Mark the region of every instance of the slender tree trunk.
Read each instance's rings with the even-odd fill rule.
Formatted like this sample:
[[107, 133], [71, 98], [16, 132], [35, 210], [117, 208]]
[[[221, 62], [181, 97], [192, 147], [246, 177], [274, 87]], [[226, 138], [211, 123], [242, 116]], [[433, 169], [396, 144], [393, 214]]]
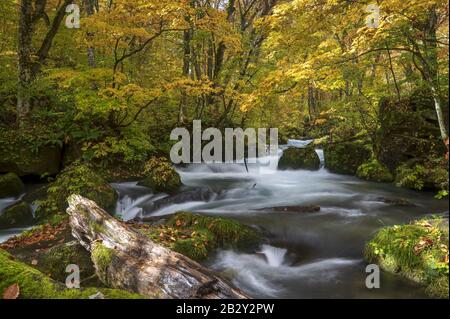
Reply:
[[[188, 78], [190, 74], [191, 49], [191, 30], [185, 30], [183, 36], [183, 53], [184, 51], [183, 60], [183, 68], [182, 73], [184, 78]], [[187, 118], [188, 99], [187, 95], [186, 90], [182, 89], [181, 98], [179, 112], [179, 118], [178, 120], [179, 124], [183, 124], [186, 122]]]
[[424, 41], [425, 47], [425, 54], [427, 61], [427, 65], [425, 69], [425, 75], [429, 77], [428, 81], [434, 101], [436, 113], [442, 140], [445, 144], [448, 138], [448, 134], [442, 108], [442, 104], [440, 94], [440, 85], [438, 63], [438, 57], [437, 38], [436, 34], [438, 26], [438, 18], [436, 8], [436, 6], [432, 6], [428, 16], [427, 26], [425, 30], [425, 37]]
[[32, 0], [21, 0], [20, 10], [19, 27], [18, 54], [19, 80], [17, 102], [17, 110], [19, 125], [22, 125], [30, 110], [30, 88], [32, 81], [32, 62], [31, 58], [32, 48], [32, 36], [33, 26], [32, 28], [33, 13]]
[[[93, 68], [97, 66], [96, 65], [95, 49], [93, 46], [89, 46], [87, 50], [88, 64], [88, 65]], [[86, 12], [88, 17], [92, 16], [95, 12], [95, 0], [85, 0]], [[93, 38], [93, 34], [89, 32], [87, 35], [89, 40]]]

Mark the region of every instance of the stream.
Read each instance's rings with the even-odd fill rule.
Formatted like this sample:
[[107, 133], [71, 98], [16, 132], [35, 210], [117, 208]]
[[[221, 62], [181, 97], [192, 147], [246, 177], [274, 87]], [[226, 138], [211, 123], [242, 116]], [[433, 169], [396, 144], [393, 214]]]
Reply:
[[[364, 244], [380, 227], [407, 222], [431, 214], [448, 213], [448, 202], [435, 200], [432, 193], [410, 191], [388, 184], [368, 182], [349, 176], [333, 174], [324, 169], [317, 171], [277, 171], [277, 160], [281, 154], [282, 150], [271, 159], [271, 165], [249, 164], [248, 169], [242, 164], [194, 164], [178, 169], [184, 186], [182, 192], [172, 197], [162, 194], [152, 194], [147, 188], [139, 186], [134, 182], [112, 184], [120, 196], [115, 212], [127, 221], [138, 216], [160, 216], [184, 210], [215, 216], [229, 217], [264, 230], [267, 240], [256, 251], [241, 251], [229, 250], [219, 251], [205, 262], [207, 266], [228, 278], [237, 286], [254, 298], [426, 298], [423, 288], [401, 277], [381, 272], [381, 289], [367, 289], [365, 285], [366, 276], [363, 255]], [[317, 212], [273, 211], [273, 207], [309, 206], [318, 205], [321, 209]], [[400, 199], [405, 199], [414, 205], [401, 207], [386, 203], [384, 199]], [[0, 231], [0, 242], [13, 234], [13, 230]], [[323, 153], [319, 150], [318, 154], [323, 161]]]

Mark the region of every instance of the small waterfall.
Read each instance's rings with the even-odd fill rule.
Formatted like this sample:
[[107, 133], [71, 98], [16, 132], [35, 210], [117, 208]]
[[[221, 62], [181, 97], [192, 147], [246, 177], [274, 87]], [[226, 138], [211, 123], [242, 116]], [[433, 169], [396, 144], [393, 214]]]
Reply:
[[143, 210], [141, 206], [144, 203], [148, 201], [156, 195], [151, 194], [147, 194], [137, 198], [133, 198], [127, 195], [124, 196], [117, 201], [115, 213], [120, 216], [126, 221], [130, 220], [141, 214]]
[[287, 145], [289, 147], [304, 148], [313, 142], [314, 140], [295, 140], [289, 139]]
[[282, 265], [285, 259], [285, 256], [287, 252], [287, 249], [284, 249], [275, 247], [268, 245], [262, 245], [262, 248], [261, 253], [265, 255], [268, 264], [272, 267], [278, 267]]
[[322, 149], [317, 149], [315, 150], [320, 160], [320, 167], [323, 168], [325, 167], [325, 163], [324, 150]]

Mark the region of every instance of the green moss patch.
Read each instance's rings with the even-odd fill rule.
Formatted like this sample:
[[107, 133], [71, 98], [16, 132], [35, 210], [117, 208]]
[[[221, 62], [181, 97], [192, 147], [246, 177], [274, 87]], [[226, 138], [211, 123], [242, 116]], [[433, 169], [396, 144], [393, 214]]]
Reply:
[[86, 164], [75, 163], [62, 171], [57, 177], [55, 181], [47, 190], [47, 198], [41, 201], [37, 201], [38, 207], [36, 214], [37, 218], [42, 219], [59, 212], [64, 212], [68, 206], [67, 199], [71, 194], [77, 194], [94, 201], [102, 208], [107, 209], [114, 207], [117, 200], [117, 193], [100, 175], [96, 174], [92, 168]]
[[107, 298], [116, 299], [131, 299], [142, 298], [142, 296], [117, 289], [95, 288], [67, 289], [63, 284], [53, 280], [46, 276], [38, 270], [18, 261], [10, 254], [0, 249], [0, 293], [2, 293], [9, 287], [14, 284], [18, 284], [20, 289], [19, 298], [28, 299], [87, 299], [91, 296], [99, 292]]
[[441, 191], [448, 191], [448, 170], [445, 166], [437, 165], [431, 161], [425, 163], [412, 165], [407, 163], [400, 165], [396, 170], [396, 175], [395, 182], [398, 187], [403, 187], [416, 190], [423, 190], [425, 189]]
[[386, 271], [399, 274], [427, 286], [427, 291], [431, 296], [441, 298], [449, 298], [449, 249], [448, 251], [449, 240], [448, 219], [435, 218], [437, 219], [415, 221], [408, 225], [394, 226], [384, 228], [377, 232], [372, 240], [366, 245], [365, 252], [365, 259], [370, 263], [376, 263]]
[[371, 181], [384, 182], [388, 183], [393, 182], [394, 178], [390, 171], [382, 164], [376, 159], [372, 159], [358, 167], [357, 171], [357, 175], [359, 178]]
[[278, 169], [299, 169], [318, 170], [320, 167], [320, 160], [314, 148], [315, 147], [308, 147], [304, 148], [289, 148], [283, 152], [283, 154], [278, 164]]
[[148, 187], [157, 192], [163, 192], [171, 194], [173, 193], [182, 185], [181, 180], [179, 175], [167, 159], [163, 158], [152, 157], [146, 164], [144, 170], [145, 175], [148, 176], [144, 180], [139, 183], [142, 185]]
[[244, 247], [256, 243], [258, 235], [254, 230], [233, 220], [224, 218], [206, 216], [185, 212], [181, 212], [174, 215], [163, 225], [157, 227], [153, 227], [146, 225], [140, 225], [139, 230], [145, 235], [154, 241], [162, 245], [198, 261], [207, 258], [211, 252], [218, 248], [225, 248]]

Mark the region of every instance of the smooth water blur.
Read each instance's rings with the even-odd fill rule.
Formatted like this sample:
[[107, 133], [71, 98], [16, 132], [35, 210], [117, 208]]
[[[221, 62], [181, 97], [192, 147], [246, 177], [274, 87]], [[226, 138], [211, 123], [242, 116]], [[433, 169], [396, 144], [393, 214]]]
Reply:
[[[249, 164], [249, 173], [243, 164], [199, 164], [178, 169], [184, 185], [188, 191], [200, 187], [209, 189], [214, 195], [207, 200], [193, 200], [168, 204], [155, 210], [139, 210], [140, 216], [152, 216], [170, 214], [180, 210], [188, 210], [211, 215], [226, 216], [263, 229], [270, 234], [267, 244], [254, 251], [221, 251], [207, 261], [207, 265], [231, 279], [235, 284], [254, 297], [283, 298], [422, 298], [426, 297], [422, 288], [406, 279], [382, 272], [381, 279], [381, 289], [368, 290], [365, 286], [366, 275], [363, 254], [364, 244], [376, 230], [383, 226], [407, 222], [431, 214], [437, 214], [448, 211], [448, 202], [435, 200], [432, 194], [409, 191], [386, 184], [366, 182], [352, 177], [332, 174], [323, 169], [319, 171], [277, 171], [266, 165], [264, 171], [256, 164]], [[317, 205], [321, 207], [320, 212], [307, 213], [274, 211], [269, 208], [284, 206], [304, 206]], [[402, 207], [386, 204], [383, 199], [406, 199], [414, 205]], [[139, 194], [131, 200], [134, 213], [143, 201], [145, 194]], [[124, 215], [132, 218], [131, 210]], [[126, 196], [121, 195], [122, 202]]]

